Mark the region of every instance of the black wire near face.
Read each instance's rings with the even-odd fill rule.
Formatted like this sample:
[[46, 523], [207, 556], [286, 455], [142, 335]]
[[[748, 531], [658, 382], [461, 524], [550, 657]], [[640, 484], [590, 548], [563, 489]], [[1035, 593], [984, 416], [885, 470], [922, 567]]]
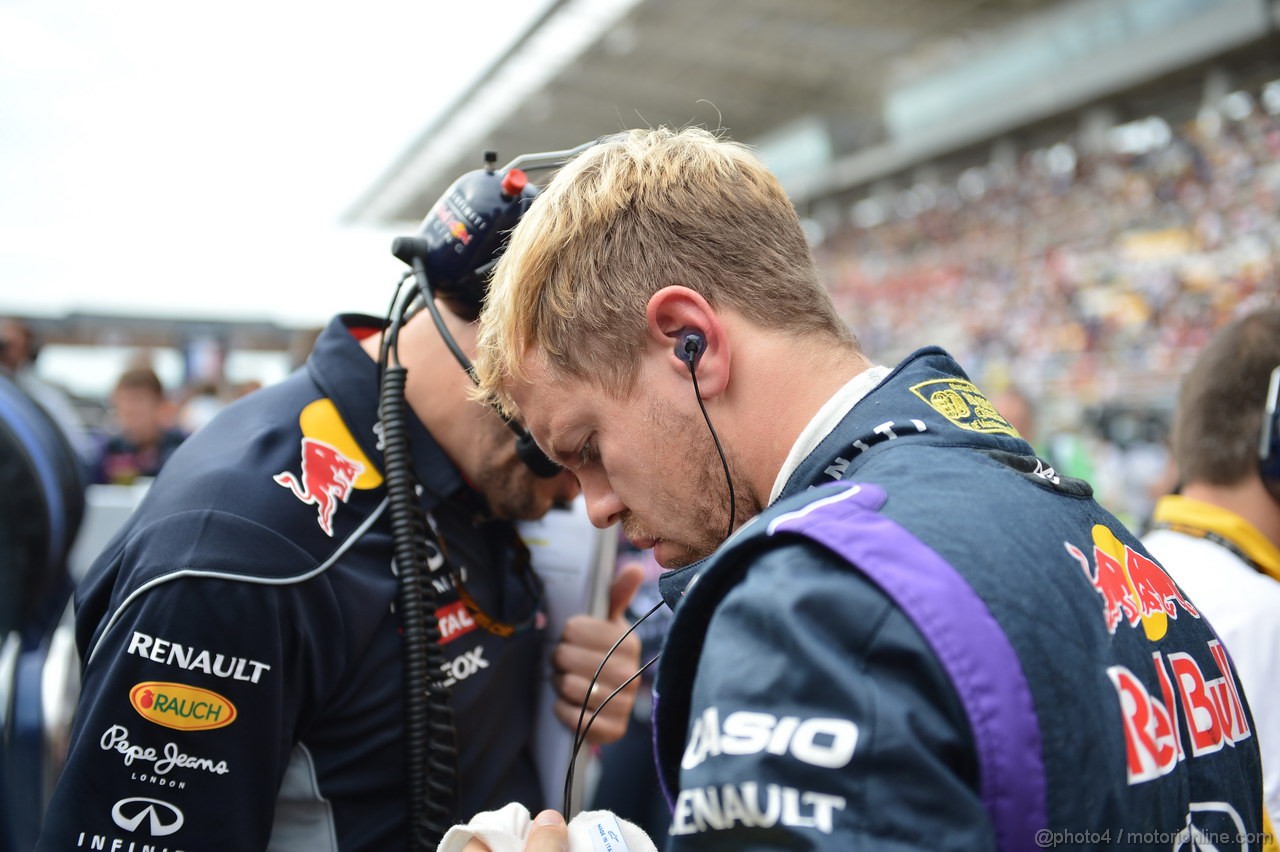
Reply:
[[613, 654], [620, 646], [641, 624], [665, 605], [665, 601], [660, 600], [625, 632], [608, 651], [592, 677], [583, 700], [575, 732], [575, 736], [565, 781], [563, 814], [567, 823], [571, 816], [571, 792], [577, 756], [595, 719], [609, 702], [661, 657], [657, 654], [605, 698], [592, 714], [584, 727], [583, 723], [591, 694], [604, 667]]
[[378, 412], [383, 426], [385, 487], [393, 539], [394, 558], [399, 570], [396, 604], [402, 627], [405, 765], [408, 790], [408, 827], [411, 850], [433, 850], [453, 820], [457, 760], [452, 711], [448, 689], [432, 676], [443, 668], [435, 589], [429, 578], [425, 545], [427, 525], [416, 496], [416, 481], [409, 444], [409, 408], [404, 394], [407, 371], [399, 362], [398, 337], [405, 309], [415, 296], [413, 289], [399, 299], [383, 338], [380, 356], [383, 368]]
[[396, 285], [385, 316], [383, 327], [383, 334], [380, 342], [378, 364], [378, 375], [379, 387], [381, 387], [382, 378], [387, 365], [389, 336], [388, 331], [397, 312], [396, 308], [406, 282], [414, 275], [413, 271], [407, 271], [401, 275]]
[[727, 484], [729, 501], [729, 519], [725, 539], [727, 540], [734, 530], [736, 518], [736, 501], [734, 487], [726, 457], [717, 434], [710, 421], [708, 413], [702, 399], [697, 379], [694, 359], [689, 359], [688, 365], [692, 380], [696, 399], [712, 438], [721, 461]]
[[[606, 663], [621, 644], [637, 627], [665, 605], [665, 601], [659, 601], [642, 617], [610, 648], [594, 674], [583, 700], [576, 729], [574, 745], [565, 781], [563, 814], [567, 822], [571, 817], [571, 790], [577, 755], [593, 722], [605, 705], [660, 658], [661, 654], [656, 655], [609, 695], [593, 713], [584, 728], [583, 723], [591, 694]], [[736, 500], [735, 491], [726, 456], [702, 399], [696, 375], [696, 358], [691, 354], [686, 363], [689, 369], [697, 402], [709, 430], [719, 456], [725, 476], [729, 501], [729, 516], [725, 540], [733, 533], [736, 520]]]

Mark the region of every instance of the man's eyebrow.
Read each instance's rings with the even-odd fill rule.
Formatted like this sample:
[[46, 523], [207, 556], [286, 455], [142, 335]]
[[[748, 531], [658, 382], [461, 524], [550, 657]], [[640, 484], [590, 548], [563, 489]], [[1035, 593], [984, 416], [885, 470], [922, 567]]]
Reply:
[[561, 442], [567, 429], [555, 429], [548, 435], [546, 450], [552, 459], [560, 463], [566, 467], [570, 466], [565, 462], [572, 461], [575, 457], [573, 450], [566, 450], [561, 448]]

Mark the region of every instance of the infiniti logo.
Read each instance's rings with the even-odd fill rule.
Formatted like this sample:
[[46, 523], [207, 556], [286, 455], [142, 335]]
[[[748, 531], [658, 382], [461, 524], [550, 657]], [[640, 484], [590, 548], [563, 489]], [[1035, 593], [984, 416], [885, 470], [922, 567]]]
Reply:
[[149, 819], [148, 829], [151, 836], [156, 837], [172, 834], [178, 831], [184, 823], [184, 816], [178, 808], [166, 802], [150, 798], [140, 797], [121, 799], [112, 808], [112, 818], [116, 825], [129, 832], [135, 832], [144, 819]]

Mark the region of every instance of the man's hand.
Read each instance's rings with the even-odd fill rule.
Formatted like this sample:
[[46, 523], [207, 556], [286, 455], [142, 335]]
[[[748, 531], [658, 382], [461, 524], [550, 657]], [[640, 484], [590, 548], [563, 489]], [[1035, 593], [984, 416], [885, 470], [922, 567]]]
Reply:
[[[572, 730], [577, 726], [584, 698], [596, 670], [605, 654], [630, 626], [623, 617], [625, 609], [643, 581], [644, 573], [641, 567], [633, 564], [624, 568], [615, 579], [610, 591], [609, 620], [580, 615], [568, 620], [560, 643], [554, 652], [555, 684], [559, 697], [555, 707], [557, 718]], [[634, 633], [618, 648], [602, 671], [592, 692], [583, 725], [611, 692], [639, 670], [640, 643]], [[592, 744], [605, 744], [619, 739], [626, 731], [639, 683], [639, 678], [605, 706], [590, 728], [587, 741]]]

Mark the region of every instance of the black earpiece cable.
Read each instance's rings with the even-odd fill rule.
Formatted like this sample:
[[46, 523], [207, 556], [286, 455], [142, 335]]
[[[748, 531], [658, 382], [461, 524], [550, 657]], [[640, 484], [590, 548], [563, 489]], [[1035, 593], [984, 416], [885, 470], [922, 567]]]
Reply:
[[736, 519], [736, 503], [734, 487], [725, 455], [721, 443], [715, 430], [711, 423], [707, 410], [701, 396], [696, 375], [694, 359], [690, 358], [687, 362], [693, 383], [695, 396], [720, 458], [727, 483], [730, 506], [728, 529], [725, 536], [726, 540], [733, 533]]
[[601, 702], [584, 727], [583, 722], [592, 692], [604, 667], [613, 654], [633, 631], [641, 624], [665, 605], [665, 601], [660, 600], [621, 636], [608, 651], [592, 677], [583, 700], [575, 732], [575, 739], [565, 779], [563, 814], [567, 822], [571, 817], [571, 791], [578, 751], [585, 742], [591, 725], [604, 706], [647, 669], [659, 658], [660, 654], [656, 655]]
[[388, 332], [396, 312], [396, 306], [399, 300], [405, 284], [414, 274], [411, 269], [402, 274], [396, 285], [385, 316], [378, 360], [378, 379], [380, 388], [383, 375], [387, 365], [388, 357], [390, 336]]
[[414, 257], [413, 262], [413, 272], [425, 292], [425, 304], [441, 337], [459, 364], [467, 373], [474, 383], [477, 379], [474, 367], [449, 331], [434, 299], [434, 289], [430, 285], [422, 258]]
[[[606, 705], [611, 700], [659, 659], [662, 654], [657, 654], [605, 698], [587, 721], [584, 728], [583, 722], [592, 692], [605, 665], [620, 645], [637, 627], [665, 605], [665, 601], [659, 601], [627, 630], [606, 654], [592, 678], [581, 706], [571, 758], [566, 775], [563, 814], [567, 822], [571, 817], [571, 791], [578, 752], [583, 744], [593, 722]], [[698, 405], [710, 432], [725, 474], [730, 506], [729, 519], [725, 540], [733, 533], [736, 519], [736, 504], [735, 491], [726, 456], [702, 399], [696, 375], [695, 359], [691, 354], [687, 360]]]

